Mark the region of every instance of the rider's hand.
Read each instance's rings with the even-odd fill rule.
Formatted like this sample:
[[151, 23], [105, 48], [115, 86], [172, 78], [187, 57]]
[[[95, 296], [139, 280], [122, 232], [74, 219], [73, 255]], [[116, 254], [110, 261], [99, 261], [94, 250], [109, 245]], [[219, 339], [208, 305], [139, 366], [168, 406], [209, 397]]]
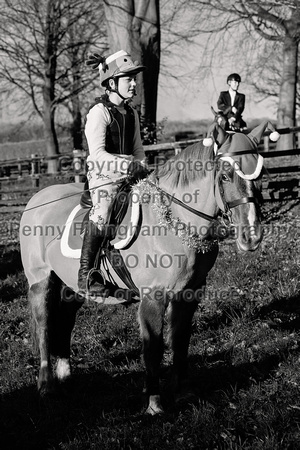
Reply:
[[228, 119], [229, 124], [231, 125], [237, 120], [233, 117], [232, 117]]
[[141, 164], [141, 162], [139, 161], [132, 161], [129, 165], [127, 173], [129, 177], [134, 179], [134, 180], [138, 181], [146, 177], [149, 173], [149, 171], [145, 165]]
[[235, 115], [237, 112], [237, 108], [233, 106], [232, 109], [232, 111]]

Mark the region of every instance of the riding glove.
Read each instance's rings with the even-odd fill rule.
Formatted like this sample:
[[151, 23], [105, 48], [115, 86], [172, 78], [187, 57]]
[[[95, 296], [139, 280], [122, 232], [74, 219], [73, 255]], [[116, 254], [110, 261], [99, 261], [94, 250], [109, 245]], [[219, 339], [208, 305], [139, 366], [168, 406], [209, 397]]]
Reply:
[[129, 165], [127, 172], [128, 176], [132, 178], [137, 181], [138, 181], [146, 177], [149, 173], [149, 171], [146, 166], [145, 166], [139, 161], [132, 161]]

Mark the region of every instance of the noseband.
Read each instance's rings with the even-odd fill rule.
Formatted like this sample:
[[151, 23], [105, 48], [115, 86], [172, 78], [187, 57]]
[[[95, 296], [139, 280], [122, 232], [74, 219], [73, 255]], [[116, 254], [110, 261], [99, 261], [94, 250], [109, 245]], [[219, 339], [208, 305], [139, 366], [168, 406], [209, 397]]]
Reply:
[[[243, 197], [230, 201], [225, 200], [225, 195], [221, 177], [220, 175], [216, 177], [215, 174], [215, 179], [217, 178], [217, 183], [220, 195], [220, 197], [224, 207], [224, 211], [222, 211], [222, 218], [230, 222], [231, 222], [232, 209], [242, 204], [253, 203], [258, 204], [257, 198], [250, 196]], [[238, 155], [247, 154], [252, 154], [254, 150], [248, 150], [250, 151], [234, 152], [217, 154], [217, 161], [220, 161], [222, 157], [230, 157]]]
[[228, 202], [225, 198], [225, 195], [223, 185], [221, 179], [221, 177], [218, 177], [218, 185], [220, 194], [224, 207], [225, 213], [226, 213], [231, 209], [236, 207], [241, 204], [251, 203], [255, 203], [258, 204], [258, 200], [254, 197], [252, 196], [242, 197], [239, 199], [233, 200]]

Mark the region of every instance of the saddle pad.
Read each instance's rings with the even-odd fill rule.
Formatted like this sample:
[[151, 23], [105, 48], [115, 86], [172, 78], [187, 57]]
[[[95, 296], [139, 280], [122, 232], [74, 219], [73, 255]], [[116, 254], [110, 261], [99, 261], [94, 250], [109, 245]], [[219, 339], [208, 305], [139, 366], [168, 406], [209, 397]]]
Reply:
[[67, 219], [62, 236], [61, 241], [61, 251], [63, 256], [70, 258], [79, 259], [81, 254], [82, 240], [81, 234], [82, 230], [82, 224], [85, 217], [88, 212], [88, 210], [77, 205], [71, 212]]
[[[68, 217], [65, 225], [61, 240], [61, 251], [62, 255], [68, 258], [80, 259], [81, 254], [82, 240], [82, 224], [85, 217], [88, 213], [90, 209], [83, 208], [78, 204], [71, 212]], [[131, 217], [131, 209], [130, 205], [124, 218], [117, 231], [115, 239], [111, 242], [114, 246], [118, 247], [118, 243], [123, 241], [126, 235], [127, 242], [131, 240], [128, 237], [129, 234], [131, 239], [131, 233], [133, 229], [130, 221]]]

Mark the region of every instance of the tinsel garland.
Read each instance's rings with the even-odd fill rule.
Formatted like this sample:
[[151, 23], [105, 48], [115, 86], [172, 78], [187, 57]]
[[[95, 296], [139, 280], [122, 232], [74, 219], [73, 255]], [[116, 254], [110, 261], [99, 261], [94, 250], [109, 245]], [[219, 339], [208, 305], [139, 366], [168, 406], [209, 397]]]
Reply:
[[187, 224], [181, 221], [179, 217], [173, 217], [173, 214], [168, 203], [170, 203], [167, 196], [153, 184], [151, 184], [146, 180], [140, 180], [134, 187], [133, 193], [137, 196], [141, 204], [145, 203], [150, 204], [151, 200], [151, 206], [157, 216], [159, 225], [167, 227], [173, 234], [181, 238], [183, 244], [185, 244], [190, 248], [194, 250], [198, 253], [205, 253], [210, 251], [218, 245], [218, 239], [204, 239], [197, 233], [191, 232]]

